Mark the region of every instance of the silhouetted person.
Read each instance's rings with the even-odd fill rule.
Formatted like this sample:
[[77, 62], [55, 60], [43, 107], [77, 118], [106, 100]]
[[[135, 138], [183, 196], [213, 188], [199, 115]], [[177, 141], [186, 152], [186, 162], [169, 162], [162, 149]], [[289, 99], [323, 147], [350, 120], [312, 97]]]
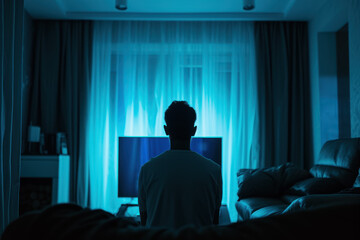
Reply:
[[197, 128], [194, 125], [196, 118], [195, 110], [184, 101], [174, 101], [168, 108], [165, 113], [166, 124], [163, 129], [170, 138], [171, 149], [150, 160], [142, 166], [139, 177], [139, 190], [138, 198], [142, 225], [171, 227], [175, 228], [186, 225], [191, 224], [195, 226], [202, 226], [214, 224], [218, 224], [222, 195], [222, 183], [220, 166], [214, 162], [190, 150], [190, 145], [191, 137], [194, 136]]

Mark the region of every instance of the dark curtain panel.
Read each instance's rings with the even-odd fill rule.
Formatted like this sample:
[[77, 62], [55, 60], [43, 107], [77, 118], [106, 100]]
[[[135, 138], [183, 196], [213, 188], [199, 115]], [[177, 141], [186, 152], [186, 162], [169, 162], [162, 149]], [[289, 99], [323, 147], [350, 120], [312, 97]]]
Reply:
[[23, 69], [22, 59], [23, 39], [23, 19], [24, 13], [23, 0], [2, 0], [0, 3], [0, 85], [1, 97], [0, 101], [1, 113], [1, 127], [0, 166], [0, 235], [8, 224], [18, 216], [20, 178], [21, 137], [21, 96]]
[[350, 111], [350, 85], [349, 62], [349, 37], [348, 24], [347, 24], [336, 33], [336, 45], [337, 67], [337, 85], [338, 107], [338, 111], [339, 133], [339, 138], [351, 138], [351, 125], [350, 118], [351, 120]]
[[77, 196], [78, 188], [81, 195], [88, 183], [83, 158], [84, 149], [83, 142], [86, 109], [87, 96], [90, 86], [90, 73], [92, 41], [92, 22], [84, 21], [36, 21], [34, 24], [35, 33], [34, 50], [34, 71], [33, 82], [29, 112], [29, 123], [40, 126], [42, 131], [46, 134], [54, 134], [58, 132], [65, 132], [67, 137], [68, 148], [71, 159], [71, 164], [70, 197], [72, 201], [83, 205], [84, 200], [84, 196]]
[[293, 163], [298, 166], [307, 168], [311, 165], [313, 161], [310, 156], [312, 143], [311, 140], [310, 115], [311, 111], [310, 106], [309, 50], [308, 45], [308, 32], [307, 23], [301, 22], [255, 22], [255, 34], [257, 61], [259, 108], [260, 144], [260, 166], [265, 167], [273, 166], [288, 162]]

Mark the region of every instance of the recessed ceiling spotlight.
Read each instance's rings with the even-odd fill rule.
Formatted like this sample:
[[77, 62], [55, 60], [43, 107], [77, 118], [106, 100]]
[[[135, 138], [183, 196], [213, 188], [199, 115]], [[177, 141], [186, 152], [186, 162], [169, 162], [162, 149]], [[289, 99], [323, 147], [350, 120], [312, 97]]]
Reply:
[[255, 0], [243, 0], [243, 9], [247, 11], [252, 10], [255, 8]]
[[115, 7], [119, 10], [127, 10], [127, 0], [116, 0], [116, 2]]

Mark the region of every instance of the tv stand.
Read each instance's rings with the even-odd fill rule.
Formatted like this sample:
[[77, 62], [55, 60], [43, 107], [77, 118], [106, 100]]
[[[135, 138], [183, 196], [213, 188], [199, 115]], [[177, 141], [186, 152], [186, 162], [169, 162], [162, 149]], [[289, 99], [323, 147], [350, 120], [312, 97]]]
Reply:
[[[115, 217], [130, 218], [140, 223], [140, 217], [138, 208], [138, 204], [121, 204], [121, 205]], [[220, 208], [219, 217], [219, 225], [223, 225], [230, 224], [231, 222], [228, 209], [226, 204], [222, 204]], [[137, 208], [137, 212], [136, 216], [127, 216], [127, 214], [126, 214], [129, 208], [132, 208], [130, 207], [135, 207]]]
[[121, 204], [120, 208], [119, 209], [117, 214], [115, 215], [118, 217], [125, 217], [125, 215], [129, 207], [138, 207], [138, 204]]

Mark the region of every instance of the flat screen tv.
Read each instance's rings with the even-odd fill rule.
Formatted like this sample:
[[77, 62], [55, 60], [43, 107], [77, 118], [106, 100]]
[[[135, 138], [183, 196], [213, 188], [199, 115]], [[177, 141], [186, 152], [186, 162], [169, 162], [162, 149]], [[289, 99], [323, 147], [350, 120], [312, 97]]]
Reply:
[[[170, 149], [169, 137], [119, 137], [119, 155], [118, 188], [118, 197], [137, 197], [138, 191], [138, 178], [141, 166], [152, 158]], [[210, 138], [202, 137], [194, 137], [191, 141], [191, 150], [200, 154], [216, 162], [221, 166], [222, 148], [222, 139], [220, 138], [208, 137]]]

